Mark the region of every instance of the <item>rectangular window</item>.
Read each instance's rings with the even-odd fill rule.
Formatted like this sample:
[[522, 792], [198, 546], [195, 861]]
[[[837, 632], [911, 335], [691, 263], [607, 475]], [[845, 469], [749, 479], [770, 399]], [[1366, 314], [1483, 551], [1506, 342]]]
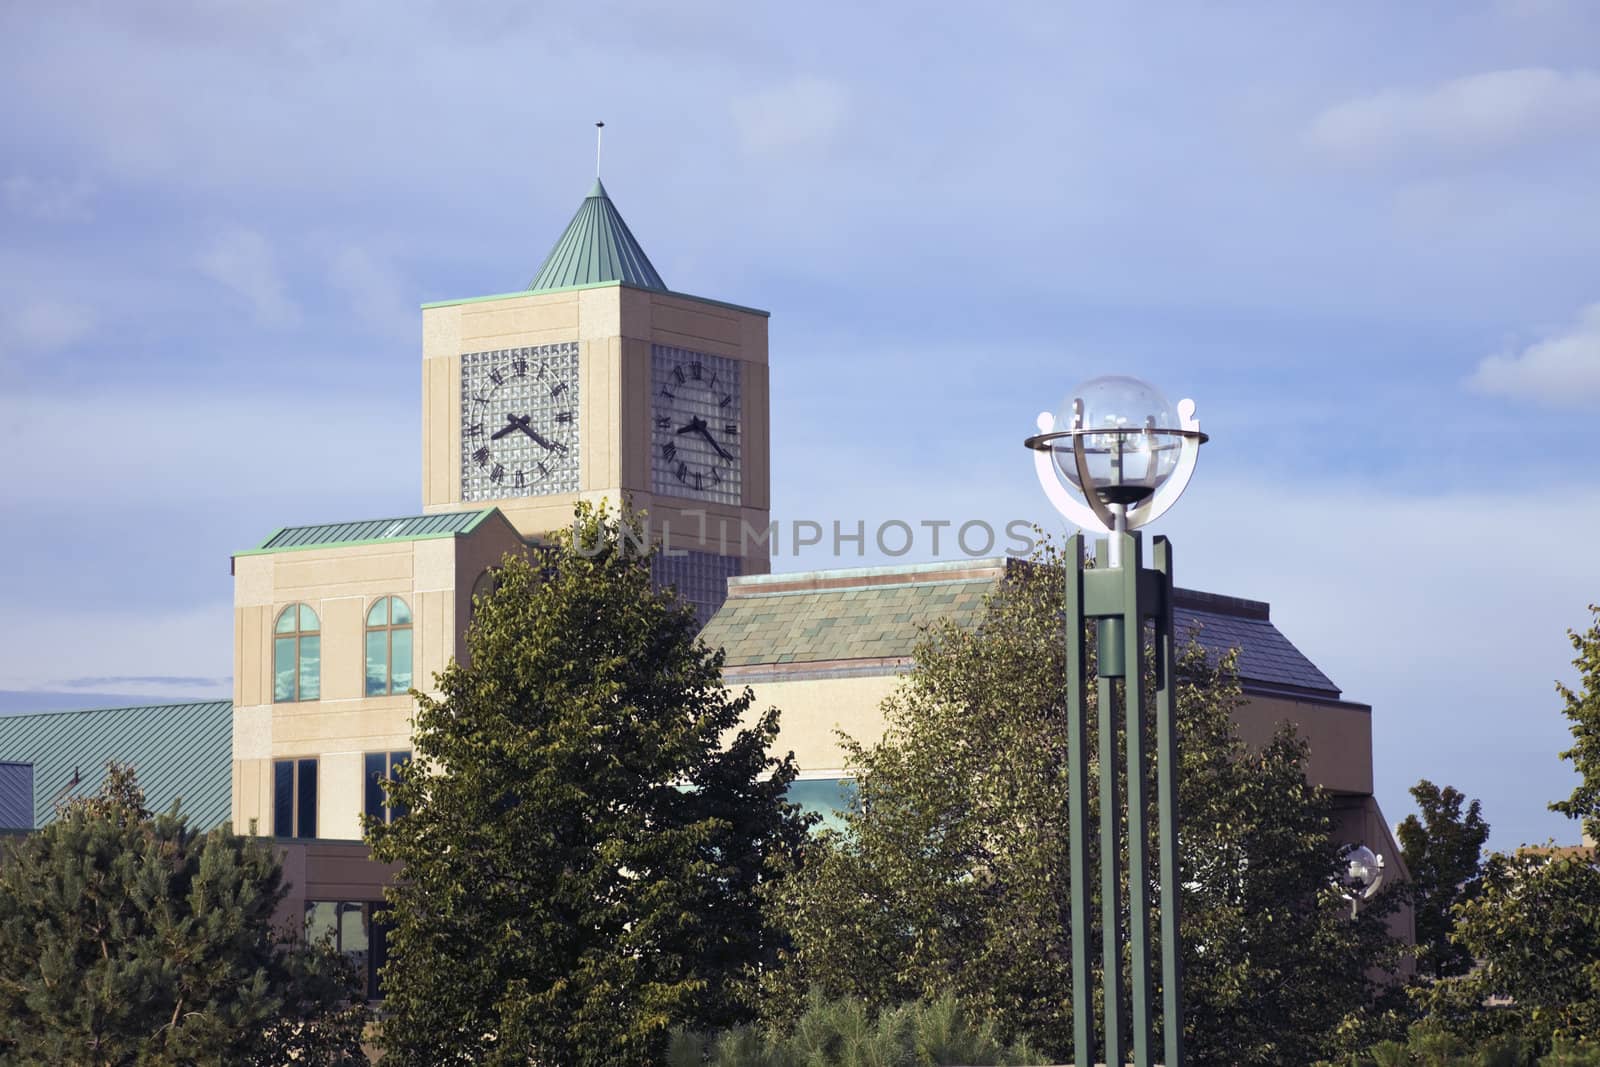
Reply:
[[391, 690], [396, 693], [404, 693], [410, 689], [412, 682], [412, 630], [408, 628], [399, 628], [391, 631], [393, 659], [391, 682]]
[[345, 954], [362, 978], [369, 999], [379, 999], [378, 974], [386, 961], [388, 924], [384, 921], [386, 906], [380, 902], [308, 901], [305, 905], [305, 937], [308, 942], [326, 941], [334, 950]]
[[371, 630], [366, 633], [366, 696], [384, 695], [388, 692], [389, 680], [388, 649], [388, 630]]
[[296, 652], [296, 637], [277, 637], [274, 642], [274, 702], [295, 701]]
[[301, 636], [299, 640], [299, 670], [300, 678], [298, 699], [302, 701], [320, 700], [320, 636]]
[[395, 768], [411, 758], [411, 751], [368, 753], [365, 757], [365, 797], [364, 810], [367, 815], [384, 822], [390, 822], [406, 813], [404, 806], [386, 806], [383, 780], [394, 778]]
[[316, 834], [317, 777], [318, 763], [317, 759], [275, 760], [274, 774], [273, 834], [278, 837], [295, 838], [314, 838]]

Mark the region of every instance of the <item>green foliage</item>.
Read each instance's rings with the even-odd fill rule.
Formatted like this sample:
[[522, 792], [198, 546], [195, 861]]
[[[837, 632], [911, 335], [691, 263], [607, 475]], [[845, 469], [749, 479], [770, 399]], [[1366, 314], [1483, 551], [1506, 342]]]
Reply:
[[713, 1039], [681, 1031], [675, 1034], [667, 1056], [668, 1067], [919, 1067], [1046, 1064], [1023, 1040], [1009, 1045], [1002, 1041], [992, 1020], [981, 1017], [951, 994], [890, 1008], [874, 1015], [861, 1000], [850, 998], [828, 1000], [815, 990], [807, 999], [803, 1011], [788, 1029], [736, 1028]]
[[1570, 760], [1581, 778], [1568, 799], [1550, 804], [1551, 808], [1581, 822], [1584, 833], [1592, 840], [1600, 840], [1600, 606], [1590, 605], [1590, 611], [1594, 620], [1589, 628], [1581, 633], [1569, 630], [1568, 637], [1577, 654], [1573, 662], [1580, 675], [1580, 688], [1576, 691], [1560, 683], [1556, 687], [1565, 704], [1564, 713], [1570, 723], [1574, 746], [1561, 753], [1562, 758]]
[[1402, 857], [1413, 880], [1400, 889], [1414, 905], [1419, 971], [1428, 977], [1441, 978], [1466, 974], [1474, 962], [1468, 949], [1451, 937], [1456, 922], [1451, 910], [1459, 903], [1474, 899], [1480, 890], [1482, 870], [1481, 852], [1491, 827], [1482, 819], [1480, 801], [1472, 800], [1463, 813], [1464, 795], [1452, 787], [1439, 787], [1424, 779], [1410, 790], [1422, 815], [1408, 815], [1397, 828]]
[[807, 820], [782, 800], [796, 768], [767, 753], [777, 730], [776, 710], [754, 713], [750, 691], [733, 697], [721, 685], [721, 655], [697, 641], [691, 609], [650, 585], [648, 561], [626, 550], [621, 534], [637, 535], [636, 519], [580, 506], [574, 531], [562, 531], [535, 566], [508, 556], [494, 594], [478, 600], [466, 642], [471, 657], [437, 675], [438, 700], [418, 693], [412, 761], [390, 789], [390, 800], [410, 810], [391, 825], [367, 825], [377, 858], [405, 865], [390, 899], [391, 955], [382, 975], [389, 1015], [382, 1032], [386, 1064], [643, 1064], [656, 1062], [673, 1027], [724, 1028], [750, 1016], [754, 967], [774, 954], [756, 891], [793, 859], [806, 835]]
[[49, 827], [11, 842], [0, 866], [0, 1062], [70, 1064], [284, 1063], [327, 1064], [364, 1062], [359, 1046], [366, 1006], [350, 1001], [353, 978], [340, 958], [319, 947], [284, 943], [270, 923], [283, 892], [280, 868], [269, 845], [221, 829], [194, 834], [176, 808], [155, 817], [146, 810], [132, 771], [112, 765], [99, 795], [65, 804]]
[[[1050, 554], [1006, 579], [978, 631], [946, 626], [927, 635], [905, 686], [886, 702], [887, 730], [881, 744], [849, 746], [860, 792], [845, 834], [822, 836], [799, 874], [773, 891], [773, 912], [792, 938], [783, 969], [768, 978], [766, 1012], [773, 1019], [792, 1018], [808, 985], [881, 1008], [952, 990], [1009, 1033], [1028, 1033], [1059, 1058], [1071, 1056], [1071, 1005], [1066, 803], [1065, 677], [1061, 567]], [[1261, 1064], [1310, 1063], [1334, 1047], [1368, 1045], [1379, 1016], [1369, 972], [1392, 961], [1397, 951], [1375, 907], [1353, 923], [1328, 890], [1339, 869], [1327, 796], [1304, 779], [1305, 744], [1286, 730], [1253, 751], [1235, 736], [1230, 715], [1242, 699], [1232, 659], [1214, 664], [1191, 642], [1179, 663], [1183, 916], [1189, 1049], [1194, 1063]]]
[[1515, 856], [1493, 855], [1485, 865], [1482, 893], [1456, 908], [1458, 941], [1481, 965], [1468, 975], [1440, 981], [1420, 994], [1432, 1025], [1472, 1041], [1499, 1034], [1518, 1035], [1543, 1051], [1558, 1043], [1600, 1042], [1600, 866], [1591, 850], [1561, 854], [1523, 853]]

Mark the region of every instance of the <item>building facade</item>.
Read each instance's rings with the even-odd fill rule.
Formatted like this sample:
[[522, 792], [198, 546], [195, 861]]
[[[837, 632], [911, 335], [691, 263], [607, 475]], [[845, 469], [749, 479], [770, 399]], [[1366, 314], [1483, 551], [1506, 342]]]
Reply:
[[[881, 704], [907, 669], [922, 626], [942, 619], [975, 626], [987, 596], [1017, 562], [1003, 559], [773, 575], [761, 535], [770, 523], [770, 440], [767, 312], [668, 290], [598, 180], [526, 291], [426, 304], [422, 309], [421, 510], [415, 515], [284, 528], [233, 556], [234, 695], [226, 702], [0, 718], [0, 818], [42, 826], [62, 799], [96, 789], [108, 758], [134, 764], [153, 808], [181, 798], [196, 825], [231, 821], [237, 831], [276, 839], [291, 889], [283, 921], [331, 938], [366, 970], [372, 995], [383, 956], [382, 889], [394, 872], [370, 860], [361, 841], [361, 815], [393, 819], [379, 783], [411, 754], [412, 688], [427, 692], [447, 662], [463, 658], [474, 596], [492, 588], [494, 570], [507, 553], [524, 553], [570, 521], [577, 502], [627, 501], [648, 514], [651, 536], [674, 548], [654, 559], [654, 579], [695, 605], [707, 643], [727, 649], [726, 682], [782, 709], [780, 749], [793, 749], [803, 772], [792, 797], [831, 820], [848, 801], [850, 774], [836, 731], [870, 743], [883, 732]], [[1246, 740], [1264, 741], [1280, 721], [1292, 721], [1311, 744], [1309, 776], [1340, 799], [1339, 841], [1366, 843], [1399, 864], [1398, 851], [1373, 797], [1370, 708], [1350, 701], [1271, 624], [1267, 604], [1181, 590], [1178, 619], [1216, 652], [1238, 646], [1247, 702], [1237, 721]]]

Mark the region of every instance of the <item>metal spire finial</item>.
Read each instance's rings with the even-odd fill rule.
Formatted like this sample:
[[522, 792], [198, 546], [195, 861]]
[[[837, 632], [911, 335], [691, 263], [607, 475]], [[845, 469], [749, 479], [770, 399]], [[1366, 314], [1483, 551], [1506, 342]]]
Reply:
[[600, 178], [601, 164], [601, 141], [605, 124], [602, 120], [595, 123], [597, 132], [596, 139], [596, 178]]

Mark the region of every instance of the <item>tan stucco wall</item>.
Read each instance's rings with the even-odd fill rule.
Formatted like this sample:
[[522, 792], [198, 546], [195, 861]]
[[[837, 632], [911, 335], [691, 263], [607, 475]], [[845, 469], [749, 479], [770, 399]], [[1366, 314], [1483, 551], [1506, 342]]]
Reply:
[[774, 705], [780, 710], [779, 735], [773, 750], [780, 755], [792, 750], [803, 773], [846, 770], [846, 757], [837, 732], [841, 730], [857, 741], [871, 743], [881, 739], [885, 726], [881, 708], [882, 701], [901, 683], [899, 674], [859, 675], [789, 680], [744, 682], [735, 671], [725, 679], [729, 688], [738, 693], [747, 683], [756, 695], [747, 722]]
[[[359, 839], [363, 792], [363, 755], [368, 752], [409, 749], [413, 704], [409, 695], [364, 696], [365, 613], [378, 596], [399, 595], [413, 613], [413, 685], [432, 692], [434, 675], [460, 654], [472, 581], [507, 551], [520, 551], [523, 543], [506, 523], [492, 517], [471, 534], [459, 537], [239, 556], [235, 561], [235, 675], [233, 749], [233, 821], [243, 831], [255, 820], [259, 834], [271, 834], [272, 760], [314, 757], [318, 759], [318, 837]], [[279, 611], [291, 603], [307, 603], [318, 613], [321, 637], [321, 699], [292, 703], [272, 702], [273, 627]]]
[[[431, 513], [481, 505], [463, 503], [460, 494], [460, 358], [463, 353], [571, 341], [580, 342], [580, 492], [493, 500], [524, 536], [534, 536], [569, 524], [576, 499], [620, 501], [625, 493], [635, 505], [672, 522], [674, 541], [687, 548], [718, 552], [715, 521], [704, 539], [687, 535], [700, 524], [671, 518], [686, 510], [700, 509], [729, 520], [735, 543], [741, 518], [755, 529], [767, 526], [770, 503], [770, 410], [767, 319], [765, 315], [691, 297], [610, 286], [561, 293], [529, 294], [423, 309], [422, 485], [424, 510]], [[743, 360], [742, 507], [729, 508], [650, 493], [650, 347], [661, 344]], [[769, 562], [752, 552], [745, 573], [765, 573]]]
[[[900, 676], [887, 667], [883, 674], [844, 674], [788, 680], [746, 681], [764, 674], [734, 669], [727, 673], [727, 685], [736, 692], [748, 683], [756, 695], [753, 712], [773, 705], [781, 709], [778, 751], [793, 749], [802, 771], [842, 770], [845, 757], [835, 732], [840, 729], [859, 741], [870, 743], [881, 738], [885, 723], [880, 703], [898, 686]], [[1367, 794], [1372, 793], [1371, 712], [1359, 705], [1343, 706], [1258, 696], [1249, 698], [1235, 718], [1240, 737], [1255, 747], [1267, 743], [1280, 722], [1291, 721], [1310, 746], [1307, 779], [1339, 793]]]
[[1371, 711], [1360, 705], [1342, 705], [1251, 695], [1235, 717], [1240, 737], [1253, 746], [1266, 745], [1282, 722], [1290, 722], [1309, 745], [1309, 758], [1306, 773], [1309, 781], [1338, 792], [1370, 794], [1373, 790]]

